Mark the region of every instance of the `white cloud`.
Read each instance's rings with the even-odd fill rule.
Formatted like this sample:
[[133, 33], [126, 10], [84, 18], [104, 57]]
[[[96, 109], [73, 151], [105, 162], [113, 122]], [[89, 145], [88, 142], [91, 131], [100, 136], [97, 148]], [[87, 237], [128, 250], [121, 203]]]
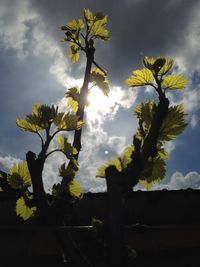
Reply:
[[16, 51], [18, 59], [23, 59], [27, 54], [25, 47], [26, 46], [28, 42], [27, 35], [26, 35], [29, 30], [28, 24], [26, 23], [36, 19], [37, 17], [36, 13], [32, 10], [29, 9], [28, 5], [28, 1], [25, 0], [17, 1], [14, 4], [9, 1], [3, 0], [2, 2], [1, 0], [0, 21], [0, 38], [2, 42], [3, 47], [7, 49], [13, 49]]
[[175, 140], [171, 140], [173, 141], [166, 142], [164, 145], [164, 147], [167, 152], [167, 153], [171, 154], [171, 153], [175, 148], [176, 147]]
[[197, 125], [199, 120], [198, 116], [194, 114], [193, 116], [192, 114], [191, 123], [192, 128], [195, 128]]
[[112, 87], [111, 85], [109, 96], [105, 96], [102, 92], [102, 91], [97, 88], [93, 88], [90, 93], [89, 98], [89, 103], [90, 103], [87, 109], [86, 108], [86, 113], [87, 121], [90, 127], [93, 128], [93, 124], [96, 129], [96, 124], [102, 125], [106, 120], [113, 120], [115, 117], [120, 107], [125, 108], [123, 109], [128, 109], [135, 103], [137, 96], [137, 91], [128, 89], [127, 88], [125, 89], [118, 86], [117, 86]]
[[193, 9], [191, 17], [187, 27], [184, 33], [184, 41], [181, 46], [177, 47], [177, 49], [174, 53], [173, 57], [181, 68], [183, 70], [188, 74], [193, 72], [195, 70], [200, 70], [200, 45], [199, 47], [200, 37], [199, 31], [200, 25], [200, 16], [199, 12], [200, 4], [199, 1], [196, 6], [197, 7]]
[[[155, 183], [155, 185], [149, 190], [161, 190], [165, 189], [169, 190], [194, 189], [200, 189], [200, 175], [198, 172], [194, 171], [189, 172], [185, 175], [180, 172], [177, 171], [171, 176], [169, 181], [168, 183], [164, 183], [160, 182], [161, 183]], [[141, 186], [137, 186], [136, 188], [142, 190], [144, 190]]]
[[105, 179], [100, 179], [95, 177], [97, 172], [98, 168], [105, 164], [109, 159], [116, 158], [121, 154], [125, 146], [127, 141], [125, 136], [109, 136], [100, 126], [96, 130], [88, 131], [83, 133], [83, 148], [81, 152], [79, 161], [80, 165], [80, 172], [78, 177], [86, 192], [87, 191], [93, 191], [98, 192], [105, 189]]
[[179, 172], [175, 172], [171, 177], [170, 184], [169, 182], [168, 189], [174, 190], [183, 189], [193, 188], [191, 189], [199, 189], [200, 187], [200, 174], [196, 172], [193, 171], [188, 173], [184, 176], [183, 174]]
[[3, 170], [4, 168], [6, 172], [7, 171], [14, 165], [12, 164], [17, 164], [22, 160], [17, 158], [10, 156], [12, 155], [7, 155], [9, 156], [0, 156], [0, 164], [3, 168]]
[[34, 11], [34, 9], [29, 7], [29, 1], [24, 0], [16, 1], [14, 5], [8, 1], [4, 0], [1, 4], [0, 17], [0, 32], [1, 48], [7, 50], [11, 49], [15, 51], [16, 55], [19, 60], [26, 60], [27, 55], [33, 55], [37, 57], [43, 58], [50, 61], [49, 70], [50, 74], [54, 76], [56, 80], [64, 86], [67, 86], [68, 75], [71, 70], [71, 64], [69, 64], [69, 60], [63, 54], [59, 40], [54, 40], [52, 36], [48, 32], [48, 26], [43, 22], [42, 18], [39, 14]]

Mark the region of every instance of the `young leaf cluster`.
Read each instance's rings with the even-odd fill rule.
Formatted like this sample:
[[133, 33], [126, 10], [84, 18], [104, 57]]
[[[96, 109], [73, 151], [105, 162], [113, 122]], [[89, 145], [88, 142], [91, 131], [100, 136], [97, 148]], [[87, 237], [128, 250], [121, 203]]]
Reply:
[[[177, 135], [183, 132], [186, 126], [185, 117], [186, 115], [184, 111], [183, 105], [179, 105], [168, 107], [168, 100], [165, 94], [166, 90], [183, 89], [185, 88], [188, 82], [186, 78], [178, 74], [171, 74], [167, 75], [173, 65], [173, 60], [163, 57], [154, 58], [148, 57], [144, 57], [143, 61], [144, 67], [143, 69], [133, 71], [130, 77], [126, 80], [126, 84], [130, 87], [152, 86], [158, 94], [159, 98], [159, 102], [157, 105], [154, 100], [139, 104], [135, 109], [134, 112], [138, 120], [139, 127], [133, 139], [133, 146], [127, 148], [125, 151], [123, 156], [115, 160], [110, 161], [98, 170], [97, 176], [106, 178], [106, 169], [110, 166], [116, 166], [117, 171], [125, 174], [128, 169], [129, 171], [136, 164], [141, 164], [142, 167], [139, 173], [138, 181], [147, 188], [149, 188], [157, 181], [161, 180], [165, 175], [165, 161], [170, 158], [163, 145], [168, 141], [175, 139]], [[126, 159], [126, 164], [124, 164], [124, 159]], [[158, 113], [162, 110], [162, 114]]]
[[93, 46], [94, 42], [95, 39], [99, 39], [105, 41], [109, 40], [109, 33], [107, 29], [106, 28], [107, 20], [107, 16], [100, 12], [94, 14], [88, 9], [84, 9], [84, 20], [79, 18], [80, 19], [75, 19], [69, 22], [61, 27], [61, 30], [64, 31], [65, 37], [62, 42], [68, 42], [70, 43], [69, 48], [69, 56], [73, 64], [79, 60], [81, 50], [87, 53], [90, 46]]
[[126, 84], [130, 87], [137, 87], [150, 85], [156, 89], [156, 87], [159, 83], [160, 90], [162, 86], [162, 91], [169, 90], [179, 89], [183, 89], [187, 86], [188, 82], [188, 81], [184, 76], [177, 74], [168, 75], [164, 77], [171, 69], [174, 63], [172, 59], [170, 59], [163, 57], [154, 58], [145, 56], [147, 57], [144, 57], [143, 62], [145, 68], [138, 70], [133, 71], [131, 76], [126, 80]]
[[[68, 141], [67, 137], [60, 135], [61, 132], [65, 132], [77, 130], [82, 127], [83, 123], [76, 114], [59, 112], [57, 107], [53, 105], [49, 106], [36, 103], [34, 106], [31, 114], [27, 115], [25, 119], [18, 118], [16, 122], [19, 127], [23, 130], [37, 134], [40, 138], [41, 142], [41, 151], [38, 156], [38, 158], [43, 157], [45, 159], [54, 152], [62, 152], [71, 163], [69, 167], [65, 171], [65, 164], [61, 165], [59, 173], [60, 177], [67, 176], [68, 183], [65, 191], [76, 198], [81, 197], [82, 193], [80, 185], [74, 179], [78, 171], [78, 164], [75, 158], [77, 151]], [[34, 204], [32, 193], [30, 193], [29, 189], [32, 184], [32, 181], [29, 168], [26, 162], [20, 162], [17, 166], [15, 163], [9, 171], [7, 179], [12, 189], [21, 190], [22, 196], [16, 201], [16, 211], [17, 215], [26, 220], [33, 216], [36, 211], [36, 207]], [[58, 142], [58, 148], [49, 151], [49, 147], [51, 142], [59, 132], [57, 140]], [[76, 100], [77, 91], [72, 88], [69, 92], [68, 96]]]

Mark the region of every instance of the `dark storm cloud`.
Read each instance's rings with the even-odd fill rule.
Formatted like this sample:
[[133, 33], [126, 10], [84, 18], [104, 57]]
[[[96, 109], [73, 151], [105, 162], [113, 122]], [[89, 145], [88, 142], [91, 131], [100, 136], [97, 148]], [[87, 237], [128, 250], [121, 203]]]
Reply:
[[93, 12], [102, 11], [109, 16], [108, 28], [110, 29], [111, 41], [107, 44], [101, 44], [98, 48], [96, 58], [109, 72], [112, 79], [113, 83], [118, 83], [125, 80], [132, 69], [138, 66], [143, 55], [150, 55], [154, 56], [161, 55], [169, 55], [177, 50], [184, 43], [187, 28], [196, 6], [199, 1], [195, 0], [188, 1], [186, 0], [163, 1], [157, 0], [151, 1], [147, 0], [105, 1], [106, 0], [96, 1], [91, 0], [83, 1], [78, 0], [70, 1], [56, 1], [33, 0], [32, 7], [40, 13], [44, 20], [49, 25], [49, 29], [54, 37], [58, 39], [63, 35], [59, 32], [58, 27], [70, 20], [81, 16], [83, 8], [90, 8]]

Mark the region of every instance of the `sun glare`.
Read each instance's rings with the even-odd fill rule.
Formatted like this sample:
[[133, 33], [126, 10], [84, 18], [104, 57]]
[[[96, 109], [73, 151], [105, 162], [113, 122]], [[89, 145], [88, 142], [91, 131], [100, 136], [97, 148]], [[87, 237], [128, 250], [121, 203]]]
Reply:
[[110, 113], [114, 107], [116, 103], [116, 98], [111, 97], [111, 93], [109, 96], [104, 95], [102, 91], [100, 89], [96, 88], [92, 88], [92, 89], [89, 94], [88, 98], [89, 104], [86, 111], [87, 112], [87, 116], [90, 121], [100, 120], [101, 115], [106, 115]]
[[119, 107], [130, 108], [131, 106], [134, 102], [136, 98], [135, 92], [129, 92], [128, 98], [124, 93], [123, 89], [117, 86], [114, 87], [112, 87], [108, 96], [104, 95], [102, 91], [96, 87], [93, 87], [90, 91], [88, 97], [88, 101], [89, 103], [86, 110], [87, 117], [88, 121], [92, 123], [97, 122], [101, 123], [106, 119], [113, 119], [116, 114], [117, 110], [118, 112]]

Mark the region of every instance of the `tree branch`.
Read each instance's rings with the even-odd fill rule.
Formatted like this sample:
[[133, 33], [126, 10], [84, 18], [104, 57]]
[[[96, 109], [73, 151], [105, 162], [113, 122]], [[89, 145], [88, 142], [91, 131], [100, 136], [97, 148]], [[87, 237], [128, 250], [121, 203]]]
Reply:
[[105, 75], [106, 76], [107, 76], [107, 72], [102, 68], [93, 60], [93, 64], [102, 71]]

